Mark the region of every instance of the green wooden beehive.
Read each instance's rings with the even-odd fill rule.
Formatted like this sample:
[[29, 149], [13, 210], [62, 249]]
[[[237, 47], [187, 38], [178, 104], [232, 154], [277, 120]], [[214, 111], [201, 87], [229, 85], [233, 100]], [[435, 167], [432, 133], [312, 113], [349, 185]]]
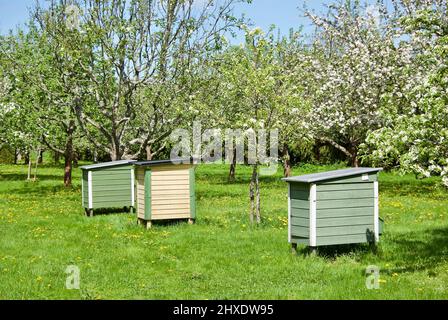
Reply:
[[288, 233], [289, 241], [294, 248], [298, 244], [305, 244], [313, 248], [320, 246], [359, 243], [375, 243], [379, 241], [379, 237], [382, 232], [382, 221], [379, 216], [378, 199], [378, 173], [382, 168], [353, 168], [287, 178], [282, 179], [288, 183]]
[[128, 160], [117, 161], [95, 164], [81, 167], [82, 171], [82, 202], [87, 214], [92, 216], [94, 209], [107, 208], [122, 208], [127, 207], [132, 211], [135, 205], [134, 172], [133, 163], [136, 161]]

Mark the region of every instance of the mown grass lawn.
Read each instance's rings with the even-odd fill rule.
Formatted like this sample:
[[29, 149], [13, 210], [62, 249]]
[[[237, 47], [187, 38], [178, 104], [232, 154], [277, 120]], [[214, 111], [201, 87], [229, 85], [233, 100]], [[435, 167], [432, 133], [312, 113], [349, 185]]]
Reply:
[[[149, 232], [137, 225], [135, 216], [128, 214], [111, 214], [86, 218], [81, 206], [80, 169], [74, 172], [74, 189], [67, 190], [62, 187], [62, 168], [48, 166], [39, 169], [39, 182], [25, 182], [26, 166], [0, 165], [0, 299], [444, 299], [448, 298], [448, 194], [437, 179], [417, 180], [412, 176], [400, 176], [389, 173], [380, 173], [380, 214], [386, 221], [385, 231], [377, 252], [373, 253], [367, 245], [337, 247], [325, 250], [314, 256], [301, 253], [296, 256], [292, 255], [287, 240], [287, 188], [280, 175], [262, 178], [262, 198], [263, 224], [254, 228], [248, 224], [248, 183], [251, 169], [239, 166], [235, 183], [227, 184], [227, 166], [205, 165], [197, 169], [197, 224], [192, 226], [185, 223], [157, 225]], [[77, 265], [81, 271], [81, 290], [66, 290], [66, 270], [68, 265]], [[380, 266], [380, 290], [368, 290], [365, 285], [366, 278], [365, 271], [368, 265]], [[341, 166], [305, 166], [294, 169], [295, 174], [335, 169]]]

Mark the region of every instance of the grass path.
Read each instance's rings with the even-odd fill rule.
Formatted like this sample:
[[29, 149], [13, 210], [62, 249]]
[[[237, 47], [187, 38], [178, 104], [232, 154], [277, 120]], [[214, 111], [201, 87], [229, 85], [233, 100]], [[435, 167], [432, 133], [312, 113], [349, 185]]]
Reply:
[[[291, 255], [287, 241], [287, 187], [279, 175], [261, 180], [263, 224], [255, 228], [248, 224], [248, 183], [250, 176], [250, 168], [238, 167], [236, 183], [226, 183], [226, 166], [208, 165], [199, 167], [197, 173], [197, 224], [193, 226], [187, 224], [157, 225], [149, 232], [138, 226], [133, 215], [115, 214], [97, 216], [92, 219], [84, 217], [81, 205], [80, 170], [75, 170], [73, 190], [65, 190], [61, 185], [62, 168], [48, 166], [40, 169], [38, 183], [25, 182], [26, 166], [0, 165], [0, 299], [244, 299], [448, 299], [448, 194], [437, 179], [415, 180], [413, 176], [399, 176], [389, 173], [380, 173], [380, 215], [387, 221], [377, 254], [372, 253], [366, 245], [337, 247], [324, 250], [319, 256]], [[74, 264], [81, 269], [81, 290], [65, 290], [66, 267]], [[367, 290], [365, 284], [365, 268], [370, 265], [380, 266], [380, 290]], [[293, 171], [297, 174], [335, 169], [339, 166], [305, 166]]]

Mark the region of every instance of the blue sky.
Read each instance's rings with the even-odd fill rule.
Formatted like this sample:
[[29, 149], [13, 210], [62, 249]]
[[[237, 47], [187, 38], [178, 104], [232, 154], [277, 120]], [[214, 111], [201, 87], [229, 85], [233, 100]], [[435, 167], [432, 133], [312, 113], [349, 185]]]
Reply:
[[[275, 24], [280, 30], [282, 34], [288, 34], [291, 27], [297, 29], [303, 25], [305, 31], [310, 31], [310, 24], [303, 16], [302, 10], [305, 3], [309, 9], [320, 11], [325, 10], [324, 4], [330, 2], [330, 0], [253, 0], [253, 4], [238, 5], [235, 9], [237, 15], [244, 14], [257, 26], [267, 31], [270, 25]], [[19, 25], [23, 25], [26, 21], [28, 17], [28, 8], [32, 7], [36, 0], [0, 0], [0, 34], [4, 34]], [[231, 41], [238, 44], [243, 38], [241, 34], [237, 39]]]

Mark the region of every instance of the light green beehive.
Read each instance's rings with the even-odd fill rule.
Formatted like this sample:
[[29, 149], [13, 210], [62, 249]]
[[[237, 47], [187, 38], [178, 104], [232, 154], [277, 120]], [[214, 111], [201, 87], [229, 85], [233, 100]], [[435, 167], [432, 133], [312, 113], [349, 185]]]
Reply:
[[95, 164], [81, 167], [82, 171], [82, 200], [83, 206], [88, 214], [92, 217], [94, 209], [107, 208], [122, 208], [127, 207], [132, 211], [135, 206], [134, 171], [133, 164], [136, 161], [128, 160], [117, 161]]
[[294, 247], [298, 244], [305, 244], [313, 248], [320, 246], [359, 243], [375, 243], [379, 241], [379, 236], [382, 232], [382, 221], [379, 216], [378, 197], [378, 173], [382, 168], [352, 168], [347, 169], [293, 177], [282, 179], [288, 183], [289, 190], [288, 201], [289, 241]]

